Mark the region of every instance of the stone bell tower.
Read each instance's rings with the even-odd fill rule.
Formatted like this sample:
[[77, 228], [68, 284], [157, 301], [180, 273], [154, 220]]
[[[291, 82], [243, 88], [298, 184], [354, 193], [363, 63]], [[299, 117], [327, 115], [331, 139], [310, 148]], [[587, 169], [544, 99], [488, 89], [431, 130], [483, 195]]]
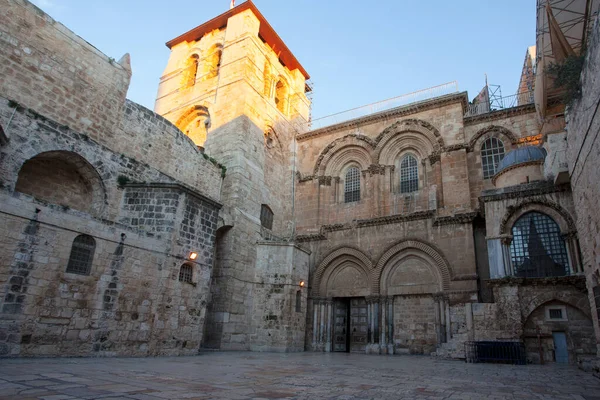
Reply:
[[307, 293], [298, 290], [297, 282], [308, 280], [308, 254], [294, 244], [294, 189], [297, 158], [295, 136], [307, 130], [311, 103], [306, 95], [308, 74], [253, 3], [247, 1], [168, 42], [171, 53], [166, 69], [160, 81], [155, 111], [173, 123], [207, 154], [227, 167], [219, 200], [224, 204], [217, 233], [215, 258], [204, 340], [204, 347], [227, 349], [296, 351], [304, 348], [304, 331]]

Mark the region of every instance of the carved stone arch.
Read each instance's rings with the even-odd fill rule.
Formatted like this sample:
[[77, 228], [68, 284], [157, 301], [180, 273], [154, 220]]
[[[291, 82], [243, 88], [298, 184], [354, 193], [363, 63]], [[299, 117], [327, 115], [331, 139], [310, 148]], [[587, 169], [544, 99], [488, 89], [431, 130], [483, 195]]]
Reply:
[[451, 271], [450, 264], [440, 251], [431, 245], [419, 239], [405, 239], [390, 248], [382, 255], [373, 271], [372, 278], [372, 292], [380, 295], [382, 274], [390, 259], [402, 252], [409, 250], [420, 252], [429, 257], [435, 264], [438, 270], [441, 281], [442, 290], [448, 290], [451, 278]]
[[553, 219], [558, 225], [562, 234], [576, 232], [576, 226], [574, 220], [566, 210], [557, 203], [546, 199], [538, 199], [524, 202], [514, 206], [509, 206], [506, 213], [501, 222], [500, 227], [500, 234], [512, 235], [512, 228], [514, 224], [520, 217], [529, 212], [539, 212], [547, 215]]
[[370, 272], [373, 268], [373, 264], [369, 258], [369, 257], [359, 250], [351, 247], [342, 247], [333, 251], [321, 261], [318, 267], [316, 268], [312, 284], [313, 292], [313, 296], [317, 297], [321, 295], [322, 278], [327, 269], [334, 268], [346, 262], [351, 262], [361, 267], [364, 271], [368, 271], [366, 276], [370, 278]]
[[561, 302], [573, 307], [584, 313], [587, 317], [591, 319], [591, 313], [589, 309], [589, 300], [587, 296], [582, 293], [578, 294], [556, 291], [551, 292], [543, 292], [532, 299], [528, 304], [523, 307], [522, 313], [524, 322], [526, 322], [531, 314], [533, 312], [538, 308], [543, 305], [550, 302], [555, 301]]
[[[516, 145], [518, 139], [514, 133], [508, 129], [504, 127], [495, 125], [491, 125], [481, 129], [473, 136], [469, 142], [467, 149], [470, 152], [474, 151], [478, 143], [490, 137], [499, 137], [502, 141], [502, 136], [507, 139], [511, 145]], [[505, 149], [506, 152], [510, 149]]]
[[429, 140], [421, 134], [410, 131], [400, 132], [389, 138], [384, 146], [377, 149], [374, 156], [374, 163], [384, 165], [394, 165], [396, 162], [400, 154], [409, 151], [415, 155], [416, 155], [419, 160], [425, 159], [435, 151], [433, 146]]
[[375, 142], [370, 138], [364, 135], [358, 134], [350, 134], [335, 140], [325, 147], [318, 158], [313, 171], [313, 175], [322, 175], [327, 168], [328, 164], [333, 157], [338, 154], [340, 149], [351, 146], [355, 148], [361, 148], [364, 150], [364, 154], [368, 154], [369, 165], [372, 163], [372, 152], [375, 147]]
[[440, 151], [444, 146], [444, 142], [438, 130], [434, 126], [427, 122], [419, 119], [404, 119], [393, 124], [380, 133], [375, 140], [376, 144], [376, 148], [374, 156], [374, 160], [379, 163], [381, 158], [380, 155], [382, 151], [395, 136], [409, 132], [420, 134], [427, 139], [430, 144], [432, 151]]

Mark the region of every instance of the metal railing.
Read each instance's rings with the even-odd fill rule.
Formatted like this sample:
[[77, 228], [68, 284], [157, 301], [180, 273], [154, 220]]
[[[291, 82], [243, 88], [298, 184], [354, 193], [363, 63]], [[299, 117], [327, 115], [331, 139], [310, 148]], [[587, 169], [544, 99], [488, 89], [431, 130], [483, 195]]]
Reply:
[[489, 102], [480, 102], [468, 105], [465, 117], [470, 117], [504, 109], [530, 104], [534, 103], [534, 95], [533, 91], [528, 91], [505, 97], [496, 98]]
[[469, 341], [465, 343], [465, 362], [472, 363], [497, 363], [521, 365], [526, 365], [526, 352], [524, 343], [516, 341]]
[[357, 118], [403, 106], [420, 101], [428, 100], [433, 98], [458, 92], [458, 84], [455, 80], [444, 84], [421, 90], [388, 99], [367, 105], [311, 120], [310, 129], [314, 130], [346, 121]]

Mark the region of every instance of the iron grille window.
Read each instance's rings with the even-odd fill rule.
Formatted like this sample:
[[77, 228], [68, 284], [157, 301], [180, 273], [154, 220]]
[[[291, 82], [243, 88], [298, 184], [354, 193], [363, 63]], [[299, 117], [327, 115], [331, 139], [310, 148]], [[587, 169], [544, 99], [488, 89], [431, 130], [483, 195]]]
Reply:
[[360, 200], [360, 173], [359, 168], [355, 167], [350, 167], [346, 173], [344, 187], [344, 202], [346, 203], [355, 202]]
[[274, 214], [270, 208], [266, 205], [262, 205], [261, 208], [261, 213], [260, 217], [261, 223], [262, 226], [267, 229], [272, 230], [274, 215]]
[[549, 315], [550, 319], [563, 319], [562, 309], [549, 309]]
[[559, 226], [548, 216], [538, 212], [530, 212], [519, 218], [515, 223], [512, 229], [513, 239], [510, 247], [511, 257], [515, 275], [521, 277], [538, 277], [563, 276], [569, 274], [569, 263], [565, 243], [561, 236]]
[[409, 154], [404, 156], [401, 162], [400, 169], [400, 193], [409, 193], [417, 191], [419, 186], [418, 177], [418, 164], [416, 158]]
[[183, 264], [180, 269], [179, 276], [179, 281], [181, 282], [192, 283], [193, 272], [193, 268], [192, 265], [188, 264]]
[[88, 235], [79, 235], [74, 239], [69, 259], [66, 270], [67, 273], [72, 273], [84, 275], [89, 275], [91, 270], [92, 263], [95, 250], [95, 242], [94, 238]]
[[481, 148], [481, 154], [483, 174], [483, 178], [488, 179], [495, 175], [497, 166], [504, 156], [504, 146], [501, 140], [494, 138], [488, 138], [483, 144]]

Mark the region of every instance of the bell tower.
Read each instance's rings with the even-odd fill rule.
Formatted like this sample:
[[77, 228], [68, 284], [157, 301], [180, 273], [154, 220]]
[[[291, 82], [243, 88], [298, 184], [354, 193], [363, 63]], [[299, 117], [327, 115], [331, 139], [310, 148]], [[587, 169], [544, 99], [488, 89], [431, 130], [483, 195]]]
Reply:
[[246, 115], [262, 130], [281, 121], [293, 122], [297, 130], [304, 130], [309, 117], [310, 102], [306, 95], [309, 86], [305, 83], [309, 75], [252, 2], [247, 1], [166, 43], [171, 51], [170, 57], [160, 82], [154, 111], [172, 122], [199, 146], [203, 146], [211, 132], [241, 115]]
[[295, 245], [294, 198], [297, 158], [295, 136], [307, 130], [311, 103], [306, 95], [308, 74], [251, 1], [247, 1], [168, 42], [171, 53], [166, 69], [160, 81], [155, 111], [173, 123], [206, 153], [227, 167], [221, 188], [221, 208], [216, 239], [216, 252], [211, 274], [211, 294], [205, 321], [203, 347], [236, 350], [257, 349], [287, 351], [303, 349], [305, 316], [300, 313], [285, 313], [297, 300], [306, 301], [306, 294], [298, 296], [295, 283], [308, 280], [308, 253]]

